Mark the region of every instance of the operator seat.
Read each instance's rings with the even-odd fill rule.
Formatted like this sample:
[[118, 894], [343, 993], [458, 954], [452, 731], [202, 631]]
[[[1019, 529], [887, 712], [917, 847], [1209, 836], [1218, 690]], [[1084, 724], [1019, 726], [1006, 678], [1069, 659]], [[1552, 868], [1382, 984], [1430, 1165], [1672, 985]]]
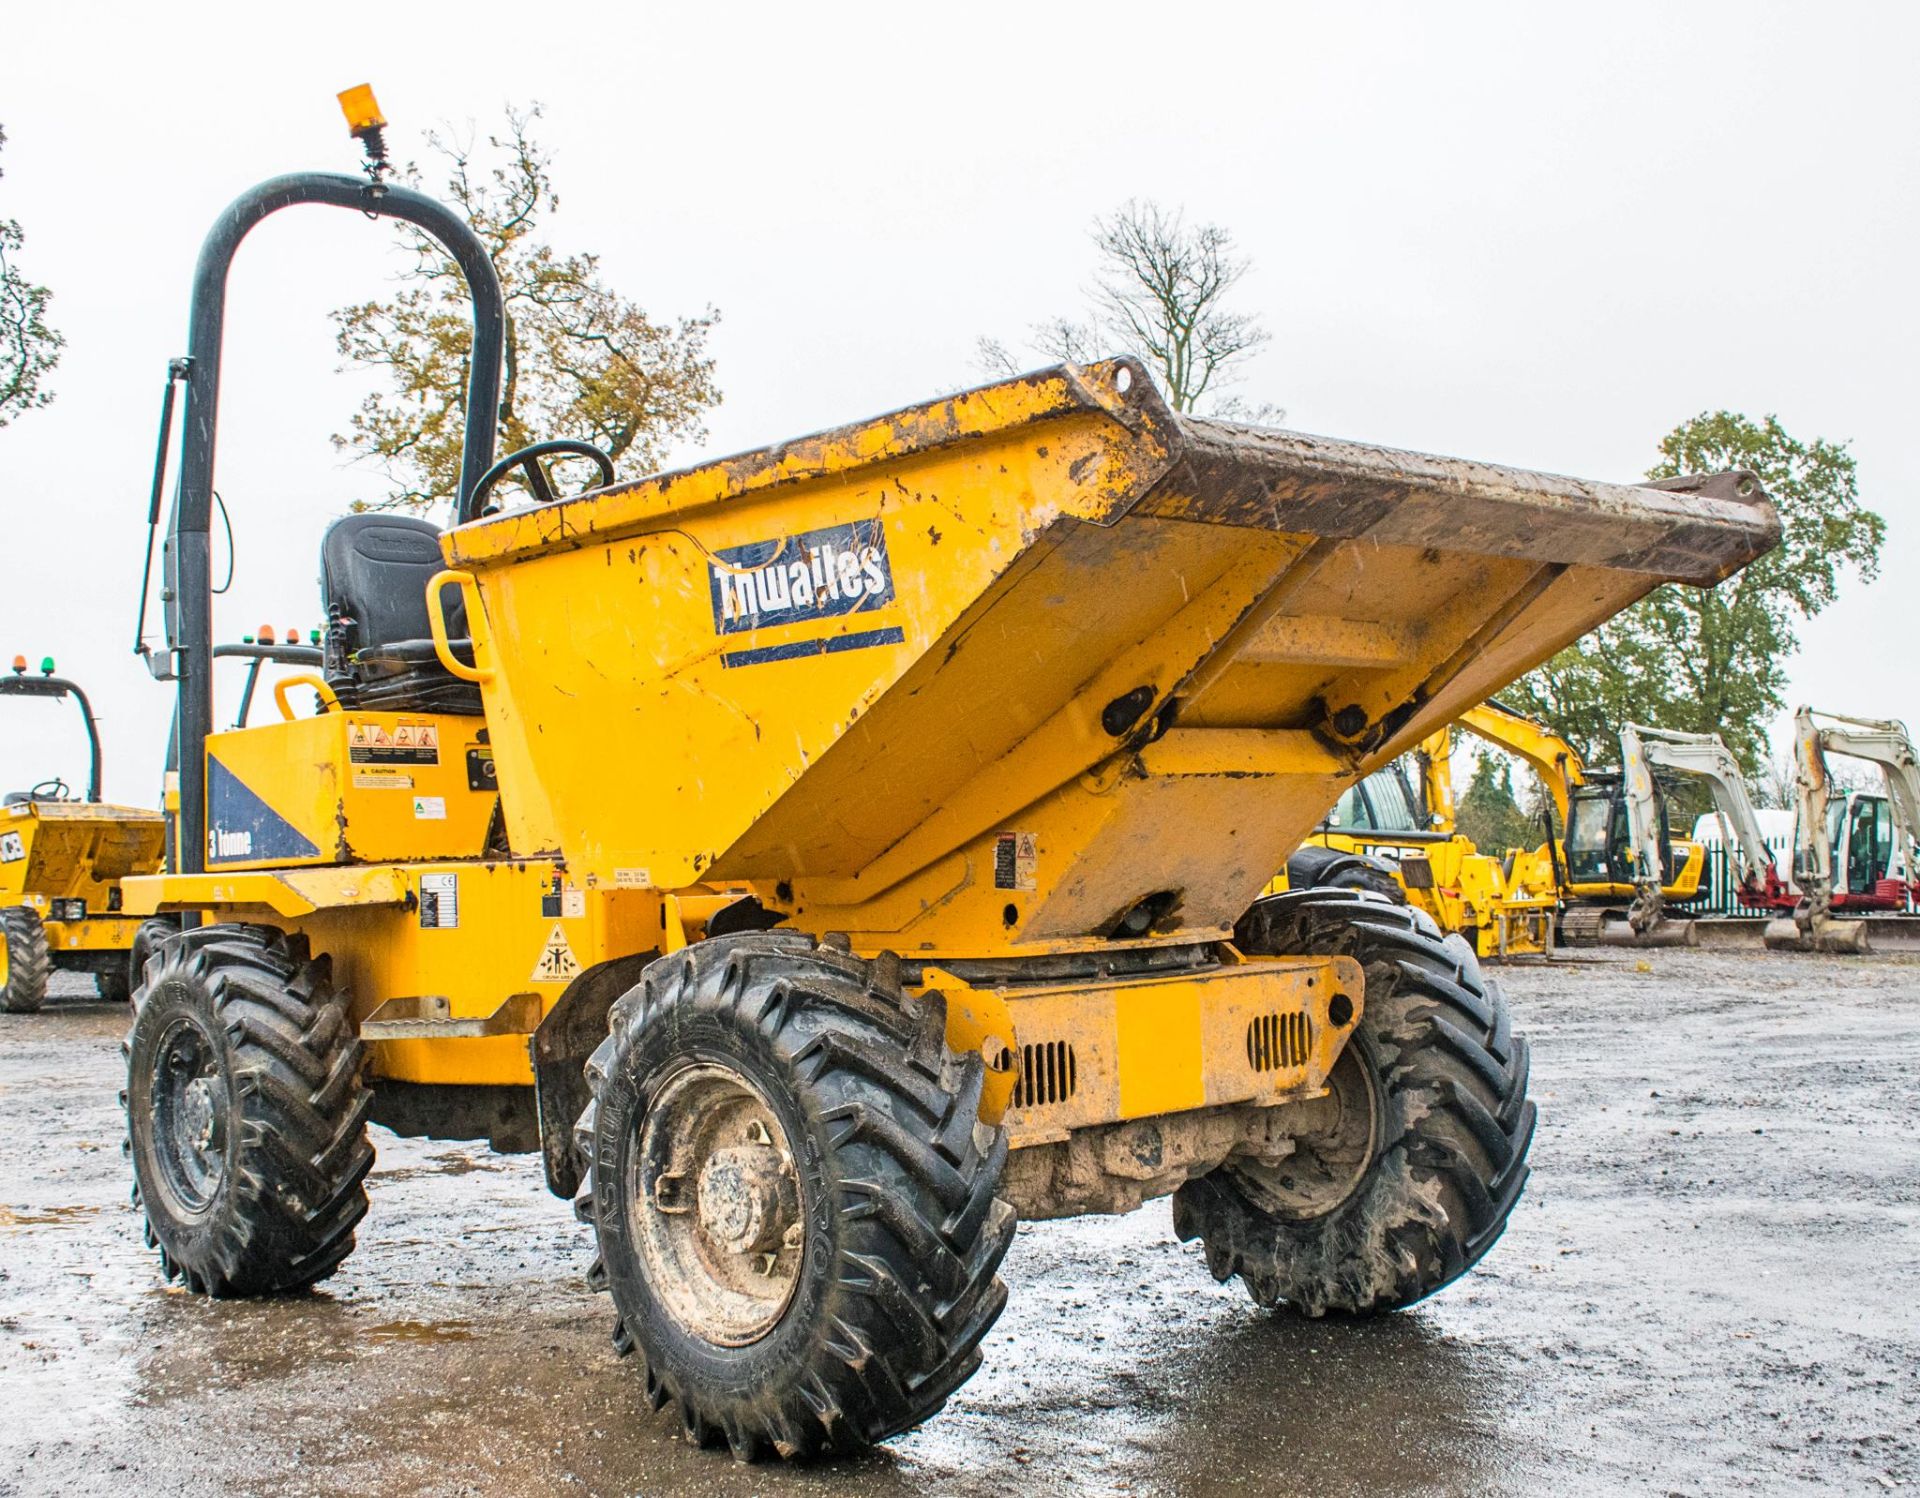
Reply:
[[[454, 676], [440, 663], [431, 638], [426, 591], [429, 579], [443, 567], [438, 527], [418, 518], [378, 513], [346, 515], [330, 524], [322, 541], [321, 586], [327, 617], [323, 673], [343, 707], [368, 710], [481, 715], [479, 687]], [[473, 659], [462, 599], [456, 594], [445, 599], [446, 626], [454, 655], [465, 662]]]

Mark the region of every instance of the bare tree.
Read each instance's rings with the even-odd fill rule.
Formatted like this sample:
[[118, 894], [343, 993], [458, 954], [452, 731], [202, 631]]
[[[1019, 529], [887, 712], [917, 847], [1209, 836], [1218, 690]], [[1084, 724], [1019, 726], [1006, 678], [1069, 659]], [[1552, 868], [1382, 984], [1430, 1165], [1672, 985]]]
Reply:
[[[45, 406], [54, 398], [42, 385], [58, 362], [65, 339], [45, 321], [52, 292], [25, 279], [11, 261], [24, 242], [23, 231], [16, 220], [0, 218], [0, 428], [25, 411]], [[0, 148], [5, 145], [5, 130], [0, 128]]]
[[[1215, 224], [1187, 225], [1181, 212], [1131, 200], [1112, 216], [1096, 220], [1091, 234], [1102, 264], [1090, 290], [1090, 307], [1084, 319], [1056, 318], [1031, 329], [1030, 343], [1045, 356], [1079, 363], [1121, 352], [1134, 354], [1152, 370], [1174, 410], [1278, 421], [1284, 413], [1268, 404], [1250, 406], [1226, 391], [1239, 380], [1239, 365], [1271, 340], [1256, 315], [1229, 307], [1228, 300], [1250, 267], [1227, 230]], [[1022, 363], [1017, 354], [999, 340], [983, 336], [978, 343], [977, 362], [991, 374], [1015, 373]]]

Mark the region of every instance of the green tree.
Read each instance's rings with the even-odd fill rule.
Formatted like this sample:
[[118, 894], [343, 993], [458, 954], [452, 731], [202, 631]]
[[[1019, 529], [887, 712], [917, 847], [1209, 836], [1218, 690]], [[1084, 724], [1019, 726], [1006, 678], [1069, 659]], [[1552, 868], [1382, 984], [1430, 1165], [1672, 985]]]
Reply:
[[[52, 292], [25, 279], [12, 262], [24, 243], [24, 234], [17, 220], [0, 218], [0, 427], [4, 427], [22, 413], [47, 405], [54, 397], [43, 384], [58, 363], [65, 340], [45, 319]], [[0, 149], [6, 142], [4, 128], [0, 128]]]
[[1550, 723], [1584, 755], [1603, 764], [1617, 758], [1616, 734], [1627, 720], [1686, 731], [1719, 733], [1752, 779], [1762, 776], [1769, 758], [1765, 726], [1785, 709], [1786, 665], [1798, 647], [1797, 624], [1833, 604], [1848, 569], [1869, 581], [1876, 575], [1886, 522], [1858, 500], [1855, 460], [1844, 443], [1797, 441], [1771, 415], [1758, 422], [1733, 412], [1704, 413], [1674, 429], [1660, 443], [1661, 460], [1647, 474], [1654, 479], [1744, 467], [1760, 476], [1784, 525], [1781, 545], [1714, 589], [1667, 584], [1552, 659], [1502, 696]]
[[[701, 414], [721, 401], [707, 344], [717, 311], [663, 323], [604, 284], [596, 254], [561, 255], [539, 237], [544, 220], [558, 208], [548, 156], [529, 133], [541, 110], [508, 110], [505, 133], [488, 137], [483, 151], [472, 139], [429, 133], [428, 145], [448, 173], [442, 195], [463, 212], [489, 252], [506, 300], [509, 333], [496, 439], [501, 452], [559, 436], [591, 441], [627, 467], [651, 471], [672, 441], [705, 435]], [[338, 350], [349, 364], [384, 371], [391, 389], [367, 398], [335, 445], [379, 466], [392, 484], [387, 496], [362, 507], [422, 509], [453, 497], [459, 475], [471, 333], [468, 295], [456, 265], [435, 239], [404, 225], [400, 231], [408, 262], [395, 296], [335, 311]], [[421, 172], [409, 167], [405, 178], [418, 186]]]
[[[1094, 221], [1092, 236], [1101, 266], [1090, 289], [1088, 314], [1080, 319], [1059, 317], [1031, 329], [1031, 344], [1045, 357], [1082, 364], [1122, 353], [1135, 355], [1152, 372], [1171, 406], [1176, 410], [1275, 422], [1285, 414], [1271, 405], [1250, 405], [1228, 393], [1244, 361], [1271, 340], [1256, 316], [1228, 305], [1252, 262], [1236, 252], [1230, 232], [1216, 224], [1187, 225], [1182, 214], [1154, 203], [1130, 201], [1114, 214]], [[1019, 374], [1025, 361], [999, 340], [983, 336], [977, 347], [977, 363], [991, 375]]]
[[1513, 789], [1511, 763], [1501, 754], [1481, 753], [1477, 760], [1467, 790], [1460, 796], [1455, 809], [1456, 830], [1468, 837], [1481, 852], [1498, 856], [1510, 849], [1536, 846], [1542, 838], [1539, 824], [1522, 810]]

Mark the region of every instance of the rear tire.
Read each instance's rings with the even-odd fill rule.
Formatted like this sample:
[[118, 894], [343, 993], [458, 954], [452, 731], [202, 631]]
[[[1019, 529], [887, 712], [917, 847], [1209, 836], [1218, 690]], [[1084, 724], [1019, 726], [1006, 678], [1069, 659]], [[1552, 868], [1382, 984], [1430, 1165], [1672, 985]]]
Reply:
[[136, 1202], [146, 1211], [148, 1244], [157, 1247], [167, 1279], [182, 1278], [190, 1290], [216, 1297], [271, 1295], [303, 1289], [331, 1275], [354, 1247], [356, 1226], [368, 1208], [363, 1182], [374, 1160], [365, 1124], [371, 1099], [360, 1078], [363, 1056], [343, 996], [331, 988], [327, 959], [309, 959], [305, 939], [258, 927], [217, 924], [174, 935], [157, 946], [138, 994], [128, 1042], [125, 1105]]
[[893, 959], [866, 962], [793, 933], [761, 932], [713, 939], [660, 961], [611, 1009], [610, 1034], [587, 1065], [594, 1096], [576, 1131], [590, 1168], [578, 1209], [595, 1227], [599, 1253], [589, 1279], [613, 1294], [616, 1348], [638, 1354], [651, 1406], [676, 1407], [687, 1439], [702, 1446], [723, 1439], [743, 1462], [773, 1451], [792, 1459], [872, 1444], [929, 1419], [980, 1364], [979, 1344], [1007, 1300], [996, 1270], [1013, 1236], [1014, 1213], [996, 1194], [1008, 1151], [1004, 1132], [978, 1124], [984, 1062], [946, 1049], [944, 1004], [937, 995], [905, 998]]
[[1240, 1276], [1261, 1305], [1289, 1304], [1311, 1317], [1333, 1310], [1361, 1314], [1409, 1307], [1465, 1273], [1496, 1242], [1524, 1186], [1536, 1111], [1526, 1095], [1530, 1056], [1524, 1039], [1513, 1034], [1504, 997], [1462, 941], [1444, 938], [1424, 913], [1343, 892], [1305, 891], [1260, 900], [1236, 930], [1236, 943], [1249, 954], [1349, 954], [1362, 964], [1366, 978], [1362, 1016], [1329, 1081], [1329, 1097], [1305, 1104], [1295, 1154], [1270, 1163], [1236, 1161], [1182, 1187], [1174, 1197], [1174, 1223], [1181, 1239], [1201, 1238], [1215, 1279]]
[[116, 1004], [126, 1004], [130, 1000], [132, 989], [129, 972], [117, 969], [112, 971], [100, 971], [94, 975], [97, 995], [105, 1002]]
[[1295, 850], [1286, 862], [1289, 890], [1324, 889], [1373, 892], [1401, 905], [1409, 903], [1406, 891], [1400, 880], [1384, 862], [1365, 855], [1350, 853], [1309, 843]]
[[0, 1010], [11, 1013], [37, 1012], [44, 1004], [51, 966], [45, 932], [38, 913], [29, 907], [9, 907], [0, 911], [0, 940], [4, 940], [5, 954], [4, 981], [0, 981]]

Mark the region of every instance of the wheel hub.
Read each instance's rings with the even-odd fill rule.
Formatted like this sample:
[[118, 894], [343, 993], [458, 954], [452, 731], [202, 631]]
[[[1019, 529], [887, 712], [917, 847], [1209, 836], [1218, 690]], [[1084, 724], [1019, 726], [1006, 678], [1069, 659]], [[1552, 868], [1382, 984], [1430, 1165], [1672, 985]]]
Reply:
[[225, 1177], [230, 1102], [215, 1040], [195, 1022], [180, 1018], [167, 1030], [154, 1056], [151, 1085], [153, 1141], [161, 1178], [182, 1214], [189, 1215], [208, 1209], [217, 1194]]
[[216, 1112], [213, 1101], [211, 1084], [205, 1076], [195, 1076], [182, 1089], [181, 1118], [181, 1132], [193, 1149], [204, 1156], [214, 1144]]
[[684, 1067], [659, 1088], [640, 1121], [627, 1173], [628, 1213], [653, 1294], [684, 1329], [718, 1346], [741, 1346], [763, 1337], [777, 1325], [793, 1295], [805, 1244], [797, 1173], [786, 1135], [766, 1096], [742, 1074], [718, 1063]]
[[1273, 1158], [1237, 1157], [1225, 1169], [1259, 1209], [1288, 1220], [1303, 1221], [1325, 1215], [1343, 1204], [1364, 1179], [1378, 1149], [1380, 1100], [1370, 1068], [1350, 1041], [1337, 1060], [1323, 1097], [1294, 1106], [1288, 1113], [1294, 1127], [1288, 1152]]
[[763, 1253], [777, 1246], [796, 1215], [791, 1171], [786, 1170], [778, 1153], [767, 1145], [753, 1143], [716, 1150], [701, 1170], [697, 1191], [699, 1225], [708, 1238], [724, 1251], [740, 1255]]

